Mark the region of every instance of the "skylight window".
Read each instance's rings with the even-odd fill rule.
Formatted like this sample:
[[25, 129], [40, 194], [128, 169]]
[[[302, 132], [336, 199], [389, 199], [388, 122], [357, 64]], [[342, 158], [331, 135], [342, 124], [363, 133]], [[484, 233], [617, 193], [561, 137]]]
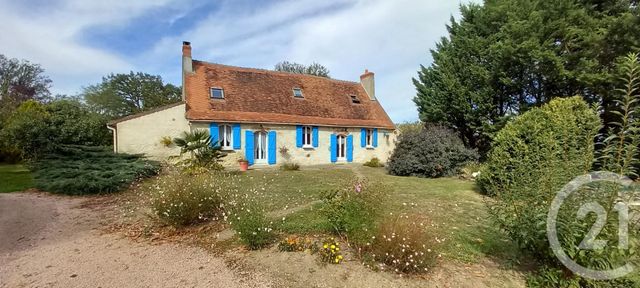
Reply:
[[299, 98], [304, 98], [304, 96], [303, 96], [301, 88], [295, 88], [294, 87], [293, 92], [294, 97]]
[[356, 104], [360, 104], [361, 103], [360, 100], [356, 97], [358, 96], [352, 95], [350, 96], [351, 98], [352, 103]]
[[224, 99], [224, 92], [222, 88], [211, 88], [211, 98], [214, 99]]

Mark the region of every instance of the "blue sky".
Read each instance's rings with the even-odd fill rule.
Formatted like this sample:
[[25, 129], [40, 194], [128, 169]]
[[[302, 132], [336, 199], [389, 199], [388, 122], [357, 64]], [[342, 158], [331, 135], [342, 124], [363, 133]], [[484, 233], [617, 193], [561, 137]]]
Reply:
[[20, 1], [0, 0], [0, 53], [8, 57], [25, 59], [41, 64], [53, 81], [53, 93], [75, 95], [85, 86], [99, 82], [102, 76], [111, 73], [138, 71], [161, 75], [167, 81], [180, 86], [180, 64], [181, 44], [183, 40], [192, 41], [194, 59], [240, 66], [271, 69], [279, 61], [286, 60], [308, 64], [315, 61], [328, 67], [333, 78], [356, 81], [366, 68], [376, 73], [376, 95], [395, 122], [417, 120], [417, 111], [412, 101], [415, 93], [411, 78], [416, 76], [420, 64], [428, 65], [431, 60], [429, 51], [441, 37], [446, 35], [445, 25], [452, 16], [457, 17], [460, 2], [431, 0], [287, 0], [279, 1], [219, 0], [124, 0], [97, 1], [79, 0], [26, 0]]

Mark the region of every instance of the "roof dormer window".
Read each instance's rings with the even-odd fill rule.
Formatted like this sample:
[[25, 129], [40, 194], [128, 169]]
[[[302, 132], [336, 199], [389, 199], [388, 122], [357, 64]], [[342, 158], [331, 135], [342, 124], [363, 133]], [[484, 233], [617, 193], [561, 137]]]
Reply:
[[293, 88], [293, 96], [297, 98], [304, 98], [303, 94], [302, 93], [302, 89], [300, 88]]
[[352, 103], [356, 104], [360, 104], [361, 103], [359, 99], [358, 99], [356, 95], [350, 95], [350, 96]]
[[211, 89], [210, 87], [210, 95], [211, 99], [224, 99], [224, 90], [221, 88], [216, 87], [212, 87]]

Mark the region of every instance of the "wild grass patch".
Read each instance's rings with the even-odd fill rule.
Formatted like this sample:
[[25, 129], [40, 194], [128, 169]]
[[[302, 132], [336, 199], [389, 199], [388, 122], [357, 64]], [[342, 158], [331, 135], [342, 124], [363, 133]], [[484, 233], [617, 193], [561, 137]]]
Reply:
[[396, 217], [389, 217], [382, 221], [378, 227], [376, 235], [372, 237], [370, 244], [364, 248], [366, 257], [377, 263], [377, 269], [393, 271], [397, 273], [411, 274], [427, 272], [437, 264], [438, 255], [434, 249], [435, 244], [434, 237], [428, 233], [426, 227], [429, 223], [424, 216], [417, 214], [412, 214], [408, 215], [404, 214]]
[[164, 223], [175, 226], [183, 226], [206, 221], [212, 219], [216, 219], [221, 215], [223, 206], [223, 200], [220, 191], [225, 188], [219, 183], [212, 182], [209, 175], [191, 175], [174, 173], [161, 178], [152, 185], [151, 190], [151, 206], [154, 212], [159, 218]]

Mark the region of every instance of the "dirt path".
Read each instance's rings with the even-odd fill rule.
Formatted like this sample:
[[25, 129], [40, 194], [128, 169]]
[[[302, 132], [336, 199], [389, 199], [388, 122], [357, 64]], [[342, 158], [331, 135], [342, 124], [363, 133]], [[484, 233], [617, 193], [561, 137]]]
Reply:
[[241, 272], [228, 268], [223, 259], [212, 255], [201, 249], [168, 244], [158, 245], [141, 244], [113, 235], [101, 235], [99, 227], [106, 214], [98, 208], [82, 208], [86, 198], [70, 198], [38, 193], [13, 193], [0, 195], [0, 287], [269, 287], [274, 286], [270, 278], [255, 272]]

